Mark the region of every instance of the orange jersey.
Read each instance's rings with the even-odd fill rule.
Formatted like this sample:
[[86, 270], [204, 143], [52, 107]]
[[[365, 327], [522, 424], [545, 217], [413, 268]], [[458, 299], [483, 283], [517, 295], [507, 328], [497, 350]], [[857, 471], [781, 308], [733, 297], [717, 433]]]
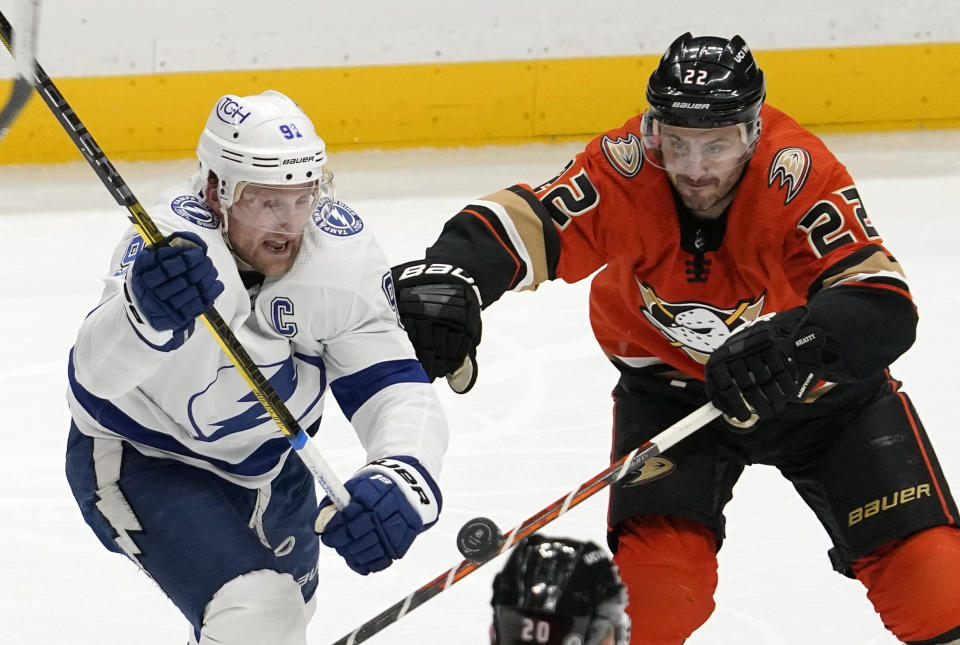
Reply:
[[680, 213], [666, 172], [643, 159], [639, 116], [591, 141], [557, 177], [534, 189], [523, 183], [469, 204], [448, 225], [427, 256], [453, 258], [476, 278], [486, 306], [507, 290], [527, 290], [548, 279], [581, 280], [602, 268], [591, 283], [590, 316], [595, 335], [605, 352], [615, 361], [635, 369], [664, 363], [699, 379], [709, 355], [737, 328], [759, 316], [804, 304], [820, 290], [851, 286], [886, 290], [910, 299], [902, 269], [886, 250], [865, 211], [851, 176], [818, 138], [778, 110], [766, 105], [762, 111], [762, 133], [725, 218], [711, 222]]

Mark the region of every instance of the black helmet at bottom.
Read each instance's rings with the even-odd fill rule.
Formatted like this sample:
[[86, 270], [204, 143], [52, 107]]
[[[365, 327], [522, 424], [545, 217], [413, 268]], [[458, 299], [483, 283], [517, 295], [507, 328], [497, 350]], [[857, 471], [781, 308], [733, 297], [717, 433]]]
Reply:
[[510, 645], [533, 642], [545, 645], [599, 645], [612, 629], [615, 645], [626, 645], [629, 639], [629, 620], [625, 613], [626, 591], [615, 566], [597, 543], [533, 535], [521, 542], [515, 549], [502, 570], [494, 579], [492, 603], [494, 614], [491, 638], [493, 645]]

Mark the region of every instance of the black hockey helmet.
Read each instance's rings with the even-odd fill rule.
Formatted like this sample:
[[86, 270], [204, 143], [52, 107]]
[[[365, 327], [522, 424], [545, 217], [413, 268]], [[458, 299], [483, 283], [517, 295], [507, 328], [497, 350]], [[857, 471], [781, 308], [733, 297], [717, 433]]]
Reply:
[[549, 645], [600, 645], [612, 629], [615, 645], [626, 645], [629, 639], [629, 620], [625, 613], [626, 591], [615, 566], [606, 554], [596, 543], [534, 535], [523, 541], [516, 547], [502, 570], [494, 578], [492, 604], [494, 611], [491, 641], [494, 645], [510, 645], [533, 642]]
[[709, 128], [756, 122], [765, 96], [765, 79], [745, 41], [738, 34], [730, 39], [710, 36], [694, 37], [689, 32], [680, 36], [670, 45], [649, 80], [646, 93], [650, 115], [665, 124], [693, 128]]

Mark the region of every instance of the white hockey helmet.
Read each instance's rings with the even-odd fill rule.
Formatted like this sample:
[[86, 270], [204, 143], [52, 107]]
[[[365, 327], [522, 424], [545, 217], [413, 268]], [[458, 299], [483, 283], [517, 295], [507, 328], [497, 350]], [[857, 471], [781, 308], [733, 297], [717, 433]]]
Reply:
[[249, 183], [271, 186], [298, 185], [314, 181], [318, 187], [317, 200], [324, 194], [332, 196], [332, 175], [325, 167], [327, 158], [324, 141], [316, 133], [312, 122], [295, 102], [280, 92], [269, 90], [260, 94], [242, 97], [228, 94], [220, 98], [212, 110], [199, 140], [197, 152], [204, 182], [212, 171], [218, 179], [218, 197], [221, 208], [225, 211], [239, 199], [244, 186]]

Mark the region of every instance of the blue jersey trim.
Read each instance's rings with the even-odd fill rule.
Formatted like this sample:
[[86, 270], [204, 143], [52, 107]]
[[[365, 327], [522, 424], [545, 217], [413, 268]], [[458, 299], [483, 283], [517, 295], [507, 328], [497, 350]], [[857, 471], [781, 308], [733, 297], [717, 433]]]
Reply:
[[330, 387], [344, 415], [349, 421], [357, 410], [373, 396], [390, 385], [401, 383], [426, 383], [430, 382], [420, 363], [414, 359], [402, 359], [378, 363], [352, 374], [336, 379], [330, 383]]
[[106, 429], [135, 443], [178, 455], [204, 461], [227, 473], [239, 476], [258, 476], [268, 472], [277, 466], [291, 446], [289, 441], [283, 437], [267, 440], [245, 459], [237, 463], [233, 463], [211, 457], [192, 451], [173, 437], [142, 425], [131, 418], [109, 401], [95, 396], [76, 381], [73, 363], [73, 350], [71, 349], [68, 367], [68, 378], [71, 389], [80, 406]]
[[167, 352], [177, 349], [182, 346], [193, 332], [195, 321], [190, 321], [187, 329], [173, 332], [172, 338], [163, 345], [157, 345], [149, 341], [137, 328], [133, 321], [129, 317], [127, 313], [126, 318], [133, 330], [142, 342], [151, 348], [158, 351]]

